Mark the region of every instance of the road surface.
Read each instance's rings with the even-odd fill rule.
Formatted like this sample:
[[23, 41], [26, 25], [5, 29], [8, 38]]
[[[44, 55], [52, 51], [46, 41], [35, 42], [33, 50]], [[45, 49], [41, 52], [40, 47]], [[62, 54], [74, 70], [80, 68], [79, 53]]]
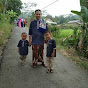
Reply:
[[[85, 70], [76, 65], [76, 64], [65, 57], [59, 52], [57, 52], [57, 57], [55, 58], [54, 73], [48, 74], [46, 72], [46, 68], [44, 68], [41, 64], [40, 62], [37, 67], [38, 68], [34, 68], [31, 66], [32, 62], [32, 54], [31, 47], [29, 47], [29, 54], [27, 58], [26, 64], [25, 66], [21, 66], [20, 63], [19, 55], [17, 51], [17, 44], [18, 42], [21, 38], [21, 33], [24, 32], [28, 33], [28, 28], [21, 28], [15, 27], [12, 32], [11, 38], [10, 38], [3, 55], [3, 61], [1, 66], [0, 77], [0, 88], [88, 88], [88, 72]], [[44, 56], [44, 61], [46, 61], [45, 54]], [[44, 51], [46, 51], [45, 49]]]

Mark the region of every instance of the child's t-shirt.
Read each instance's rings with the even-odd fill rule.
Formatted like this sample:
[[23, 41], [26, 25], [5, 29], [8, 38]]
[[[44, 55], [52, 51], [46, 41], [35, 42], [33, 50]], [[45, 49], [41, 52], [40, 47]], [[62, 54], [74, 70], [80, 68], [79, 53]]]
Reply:
[[19, 54], [20, 52], [20, 55], [27, 55], [28, 53], [28, 48], [29, 44], [28, 40], [20, 40], [17, 46], [17, 48], [18, 46], [20, 50]]
[[56, 43], [54, 39], [50, 39], [52, 40], [48, 40], [47, 43], [47, 52], [46, 56], [49, 57], [53, 57], [51, 56], [53, 52], [53, 49], [55, 49], [55, 51], [54, 57], [56, 57]]

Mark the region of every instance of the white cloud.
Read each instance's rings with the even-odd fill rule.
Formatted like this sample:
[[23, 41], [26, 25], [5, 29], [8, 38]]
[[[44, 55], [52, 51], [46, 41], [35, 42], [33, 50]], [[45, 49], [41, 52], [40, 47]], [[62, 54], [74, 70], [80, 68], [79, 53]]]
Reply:
[[[53, 16], [57, 16], [66, 14], [70, 14], [71, 12], [71, 10], [75, 10], [80, 11], [80, 0], [58, 0], [57, 2], [46, 8], [43, 10], [47, 10], [47, 13], [51, 14]], [[45, 0], [47, 1], [43, 0], [31, 0], [33, 1], [29, 0], [21, 0], [21, 1], [26, 3], [29, 2], [36, 2], [38, 4], [37, 7], [33, 8], [34, 10], [37, 9], [41, 9], [45, 7], [55, 1], [56, 0]]]

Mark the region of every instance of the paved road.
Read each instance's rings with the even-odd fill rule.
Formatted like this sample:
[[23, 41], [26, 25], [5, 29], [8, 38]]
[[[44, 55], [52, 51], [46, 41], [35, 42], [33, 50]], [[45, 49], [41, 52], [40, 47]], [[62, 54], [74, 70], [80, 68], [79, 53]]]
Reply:
[[[27, 58], [27, 62], [25, 66], [21, 66], [19, 56], [17, 52], [17, 44], [20, 38], [21, 33], [24, 31], [28, 33], [28, 29], [26, 28], [21, 28], [15, 27], [13, 30], [12, 35], [8, 43], [4, 52], [3, 59], [3, 61], [0, 73], [0, 88], [88, 88], [88, 72], [87, 72], [83, 69], [79, 67], [71, 61], [68, 60], [70, 59], [66, 59], [61, 53], [57, 52], [57, 57], [55, 59], [55, 72], [51, 74], [47, 74], [46, 72], [46, 68], [45, 68], [39, 64], [37, 68], [32, 68], [31, 64], [32, 60], [31, 46], [29, 49], [29, 54]], [[45, 61], [45, 57], [44, 55], [44, 59]]]

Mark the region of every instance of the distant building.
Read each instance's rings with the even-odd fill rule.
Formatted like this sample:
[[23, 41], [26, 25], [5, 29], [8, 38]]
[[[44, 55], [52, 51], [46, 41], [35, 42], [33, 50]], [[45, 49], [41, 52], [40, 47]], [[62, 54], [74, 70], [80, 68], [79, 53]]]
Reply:
[[67, 22], [69, 24], [83, 24], [79, 21], [81, 20], [75, 20]]
[[49, 18], [45, 18], [46, 23], [51, 24], [49, 25], [53, 24], [51, 25], [57, 25], [57, 23], [53, 21]]

